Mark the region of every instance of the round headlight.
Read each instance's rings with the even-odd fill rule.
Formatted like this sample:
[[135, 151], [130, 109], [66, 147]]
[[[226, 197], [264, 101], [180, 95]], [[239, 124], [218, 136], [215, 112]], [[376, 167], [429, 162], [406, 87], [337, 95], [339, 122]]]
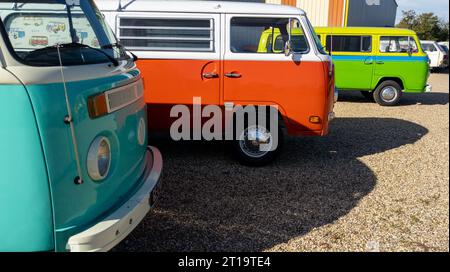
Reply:
[[108, 174], [111, 164], [111, 149], [109, 140], [105, 137], [97, 137], [92, 143], [89, 149], [87, 160], [88, 173], [92, 180], [97, 181], [104, 179]]

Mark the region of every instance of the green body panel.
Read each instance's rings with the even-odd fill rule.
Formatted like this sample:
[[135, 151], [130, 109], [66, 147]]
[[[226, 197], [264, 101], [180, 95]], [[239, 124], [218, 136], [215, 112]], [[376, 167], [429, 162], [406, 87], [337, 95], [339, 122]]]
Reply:
[[336, 81], [336, 87], [341, 90], [374, 90], [383, 79], [389, 78], [400, 79], [404, 87], [404, 92], [424, 92], [427, 83], [428, 71], [428, 58], [415, 56], [383, 56], [363, 55], [365, 56], [333, 55], [333, 61], [335, 65]]
[[32, 105], [25, 89], [22, 85], [0, 85], [0, 169], [1, 173], [0, 184], [0, 251], [49, 251], [54, 249], [53, 218], [50, 192], [44, 156]]
[[[142, 117], [146, 122], [146, 105], [142, 99], [118, 111], [96, 119], [91, 119], [88, 113], [87, 98], [113, 88], [134, 78], [138, 79], [140, 75], [136, 69], [118, 76], [67, 83], [68, 93], [71, 105], [84, 183], [80, 186], [74, 183], [77, 172], [74, 150], [69, 126], [62, 121], [67, 114], [63, 87], [61, 83], [27, 86], [35, 111], [47, 163], [53, 200], [56, 242], [56, 251], [66, 251], [66, 244], [69, 237], [82, 231], [94, 225], [113, 211], [120, 205], [129, 199], [130, 195], [140, 187], [141, 176], [144, 172], [146, 145], [139, 145], [137, 141], [137, 130], [139, 121]], [[98, 136], [105, 136], [109, 139], [111, 144], [112, 162], [111, 169], [106, 179], [100, 182], [92, 181], [87, 172], [87, 154], [92, 141]]]
[[338, 89], [347, 89], [368, 90], [373, 89], [374, 83], [373, 79], [375, 58], [376, 57], [368, 55], [369, 56], [353, 57], [348, 56], [344, 57], [337, 56], [333, 56], [333, 60], [335, 67], [335, 75], [336, 85]]

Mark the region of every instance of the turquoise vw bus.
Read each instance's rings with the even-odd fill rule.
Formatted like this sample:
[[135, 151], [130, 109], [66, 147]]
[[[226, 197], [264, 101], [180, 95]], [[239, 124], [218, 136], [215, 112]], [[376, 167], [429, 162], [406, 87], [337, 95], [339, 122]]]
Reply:
[[162, 156], [156, 148], [147, 146], [146, 112], [141, 75], [134, 63], [135, 59], [124, 51], [104, 22], [101, 14], [91, 0], [32, 0], [28, 1], [0, 1], [0, 8], [0, 245], [0, 251], [103, 251], [111, 249], [128, 235], [151, 209], [156, 201], [162, 167]]

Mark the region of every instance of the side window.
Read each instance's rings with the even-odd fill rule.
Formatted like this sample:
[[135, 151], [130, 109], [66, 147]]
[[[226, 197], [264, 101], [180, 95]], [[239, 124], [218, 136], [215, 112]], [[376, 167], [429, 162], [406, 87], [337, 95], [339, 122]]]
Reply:
[[405, 36], [381, 36], [380, 39], [380, 52], [385, 53], [408, 53], [408, 52], [410, 48], [413, 53], [418, 53], [418, 47], [413, 37]]
[[436, 48], [431, 44], [422, 44], [422, 47], [424, 51], [429, 52], [435, 52], [436, 50]]
[[199, 19], [183, 18], [177, 19], [147, 18], [131, 18], [127, 17], [119, 19], [119, 38], [124, 46], [130, 49], [136, 50], [153, 51], [210, 52], [214, 52], [214, 19]]
[[372, 52], [372, 36], [367, 36], [333, 35], [329, 35], [326, 39], [326, 45], [327, 51], [338, 52]]
[[289, 33], [291, 33], [292, 51], [298, 53], [302, 53], [309, 50], [309, 46], [302, 27], [300, 23], [297, 19], [281, 18], [271, 18], [235, 17], [231, 19], [230, 50], [234, 53], [239, 53], [282, 54], [286, 43], [289, 39]]

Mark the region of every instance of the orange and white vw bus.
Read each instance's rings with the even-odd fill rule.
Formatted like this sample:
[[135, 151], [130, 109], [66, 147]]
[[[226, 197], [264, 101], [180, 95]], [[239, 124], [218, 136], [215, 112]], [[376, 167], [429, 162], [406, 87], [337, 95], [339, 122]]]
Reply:
[[[196, 1], [144, 1], [96, 0], [97, 4], [123, 45], [139, 57], [138, 66], [142, 72], [145, 84], [145, 98], [148, 105], [150, 130], [168, 130], [175, 120], [170, 113], [175, 104], [191, 107], [199, 100], [202, 107], [213, 105], [221, 107], [224, 115], [238, 106], [268, 106], [276, 108], [279, 115], [278, 136], [282, 144], [283, 134], [305, 136], [325, 136], [328, 132], [329, 122], [334, 116], [335, 93], [333, 63], [324, 50], [304, 11], [293, 7], [254, 3]], [[263, 165], [273, 160], [281, 148], [281, 144], [272, 149], [262, 150], [259, 146], [271, 140], [273, 129], [265, 129], [258, 126], [246, 126], [243, 136], [233, 141], [237, 157], [241, 162], [251, 165]], [[261, 37], [268, 30], [282, 33], [282, 39], [273, 40], [274, 34], [266, 40], [268, 50], [259, 48]], [[281, 43], [285, 51], [271, 50]]]

